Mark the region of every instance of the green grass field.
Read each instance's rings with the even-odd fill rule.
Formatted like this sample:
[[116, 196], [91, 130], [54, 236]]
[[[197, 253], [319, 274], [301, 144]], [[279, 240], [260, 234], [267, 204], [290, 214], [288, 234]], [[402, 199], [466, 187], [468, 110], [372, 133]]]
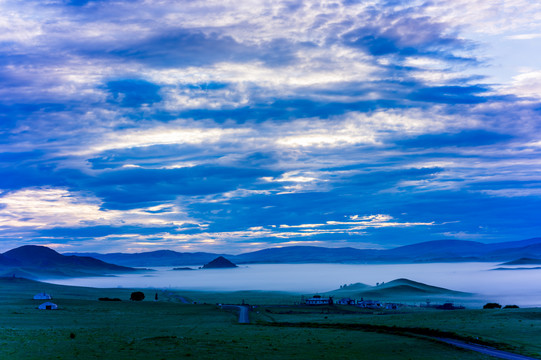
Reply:
[[[421, 338], [380, 332], [347, 329], [347, 324], [377, 324], [389, 326], [423, 327], [452, 331], [465, 336], [478, 336], [488, 340], [509, 345], [517, 351], [532, 355], [541, 353], [536, 337], [541, 329], [541, 309], [528, 309], [487, 311], [479, 310], [443, 311], [410, 309], [401, 313], [356, 310], [352, 313], [339, 307], [327, 308], [286, 307], [266, 306], [258, 307], [251, 313], [252, 325], [238, 325], [236, 312], [221, 310], [215, 303], [239, 303], [243, 300], [255, 304], [258, 299], [260, 304], [283, 304], [289, 301], [299, 301], [299, 295], [275, 292], [271, 293], [255, 292], [221, 293], [159, 291], [159, 301], [153, 301], [156, 290], [143, 290], [148, 298], [141, 302], [128, 301], [132, 289], [98, 289], [60, 286], [14, 279], [1, 279], [0, 284], [0, 359], [294, 359], [489, 359], [489, 357]], [[42, 301], [31, 299], [34, 294], [43, 291], [50, 293], [60, 309], [48, 311], [35, 309]], [[313, 324], [339, 324], [334, 327], [290, 327], [268, 326], [274, 322], [307, 322]], [[99, 302], [98, 297], [119, 297], [122, 302]], [[196, 305], [180, 303], [176, 294], [199, 303]]]

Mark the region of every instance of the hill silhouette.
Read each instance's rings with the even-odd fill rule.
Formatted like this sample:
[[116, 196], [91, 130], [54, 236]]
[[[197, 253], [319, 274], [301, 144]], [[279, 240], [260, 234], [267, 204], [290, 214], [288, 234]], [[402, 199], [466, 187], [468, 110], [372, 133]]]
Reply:
[[221, 256], [217, 258], [208, 263], [203, 266], [203, 269], [228, 268], [234, 268], [238, 266], [236, 265], [222, 256]]
[[401, 278], [383, 284], [364, 292], [367, 295], [374, 296], [378, 295], [382, 296], [397, 295], [413, 296], [420, 295], [466, 295], [466, 293], [456, 291], [444, 288], [429, 285], [407, 279]]
[[371, 286], [363, 283], [356, 283], [352, 284], [346, 285], [334, 291], [336, 292], [340, 292], [359, 291], [363, 291], [369, 288], [371, 288]]
[[371, 286], [360, 283], [349, 285], [327, 293], [329, 295], [358, 298], [362, 297], [367, 298], [395, 298], [427, 296], [454, 296], [458, 297], [471, 295], [471, 294], [434, 286], [414, 281], [407, 279], [401, 278], [376, 286]]
[[26, 245], [5, 252], [0, 258], [0, 273], [3, 276], [19, 276], [32, 278], [59, 277], [69, 277], [92, 276], [116, 273], [122, 273], [135, 271], [136, 269], [107, 263], [90, 257], [72, 256], [65, 256], [45, 246]]
[[21, 265], [38, 265], [43, 262], [52, 261], [50, 262], [61, 261], [64, 256], [49, 248], [44, 246], [25, 245], [8, 251], [3, 254], [3, 256], [10, 259], [15, 261]]

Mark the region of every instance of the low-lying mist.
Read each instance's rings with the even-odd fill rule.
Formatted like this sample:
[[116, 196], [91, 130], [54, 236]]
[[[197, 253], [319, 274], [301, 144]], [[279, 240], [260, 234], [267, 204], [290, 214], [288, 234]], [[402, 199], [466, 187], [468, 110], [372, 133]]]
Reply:
[[499, 266], [493, 263], [433, 263], [425, 264], [352, 265], [348, 264], [267, 264], [245, 265], [231, 269], [205, 269], [174, 271], [170, 268], [158, 268], [144, 274], [132, 274], [110, 277], [98, 277], [63, 279], [49, 279], [45, 281], [60, 284], [95, 287], [164, 288], [213, 291], [263, 290], [295, 292], [304, 294], [321, 293], [337, 289], [343, 284], [362, 283], [373, 286], [378, 283], [387, 282], [399, 278], [404, 278], [448, 289], [477, 294], [483, 298], [505, 304], [515, 304], [523, 306], [541, 306], [541, 287], [539, 281], [541, 270], [492, 270]]

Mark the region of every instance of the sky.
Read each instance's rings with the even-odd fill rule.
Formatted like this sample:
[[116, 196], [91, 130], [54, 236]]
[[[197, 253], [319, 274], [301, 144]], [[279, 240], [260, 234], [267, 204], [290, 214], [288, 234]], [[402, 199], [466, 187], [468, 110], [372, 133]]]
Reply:
[[493, 242], [519, 240], [541, 236], [541, 3], [534, 0], [393, 0], [279, 1], [51, 0], [0, 0], [0, 252], [23, 245], [46, 245], [62, 252], [137, 252], [164, 249], [234, 254], [278, 246], [305, 245], [383, 249], [424, 241], [447, 239]]

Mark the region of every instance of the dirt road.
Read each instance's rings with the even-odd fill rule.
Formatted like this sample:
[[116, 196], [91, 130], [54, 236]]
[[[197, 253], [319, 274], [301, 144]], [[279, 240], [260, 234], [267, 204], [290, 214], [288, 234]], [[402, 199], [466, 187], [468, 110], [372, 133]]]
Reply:
[[239, 311], [239, 318], [238, 322], [241, 323], [250, 323], [249, 314], [249, 309], [247, 306], [235, 305], [221, 305], [222, 309], [238, 309]]
[[495, 357], [503, 359], [512, 360], [540, 360], [535, 358], [534, 358], [516, 354], [507, 352], [484, 346], [475, 344], [467, 343], [457, 340], [446, 338], [433, 338], [443, 342], [458, 347], [478, 352]]

